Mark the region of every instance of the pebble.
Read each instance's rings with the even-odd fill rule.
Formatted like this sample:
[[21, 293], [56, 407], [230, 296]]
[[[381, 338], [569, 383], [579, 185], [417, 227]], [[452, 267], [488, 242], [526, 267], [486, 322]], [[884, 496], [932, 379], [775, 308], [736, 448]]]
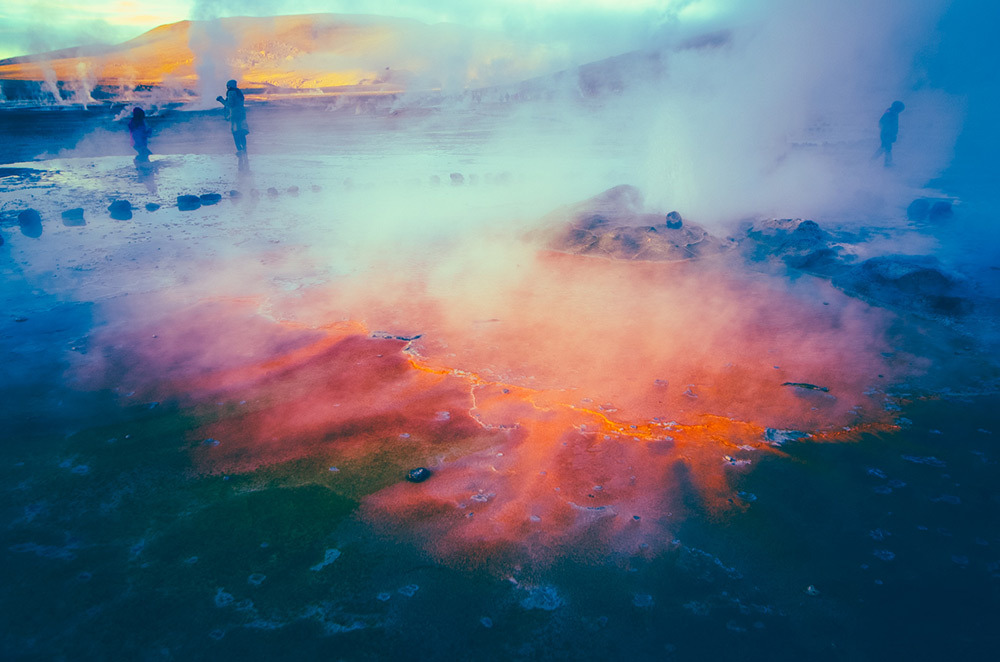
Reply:
[[431, 471], [423, 466], [409, 470], [406, 476], [406, 480], [410, 482], [417, 483], [423, 482], [431, 477]]

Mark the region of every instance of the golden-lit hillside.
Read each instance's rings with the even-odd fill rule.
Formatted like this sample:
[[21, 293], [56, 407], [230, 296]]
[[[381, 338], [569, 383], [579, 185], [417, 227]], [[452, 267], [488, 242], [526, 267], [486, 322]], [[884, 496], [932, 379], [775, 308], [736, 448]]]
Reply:
[[81, 82], [93, 85], [176, 85], [190, 88], [201, 79], [218, 81], [236, 77], [243, 86], [271, 86], [296, 89], [311, 89], [362, 85], [372, 91], [399, 91], [411, 83], [423, 88], [471, 82], [492, 82], [499, 77], [535, 74], [539, 58], [497, 37], [475, 33], [450, 25], [427, 25], [411, 20], [357, 15], [313, 14], [271, 17], [235, 17], [204, 21], [184, 21], [159, 27], [120, 45], [85, 52], [73, 49], [0, 61], [0, 80]]

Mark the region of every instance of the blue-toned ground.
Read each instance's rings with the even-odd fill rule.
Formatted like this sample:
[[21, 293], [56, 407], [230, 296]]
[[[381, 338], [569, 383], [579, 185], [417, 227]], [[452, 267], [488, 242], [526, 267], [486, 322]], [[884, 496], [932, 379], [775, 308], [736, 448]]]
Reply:
[[[540, 144], [553, 160], [522, 165], [520, 149], [495, 153], [496, 116], [468, 110], [422, 116], [292, 114], [260, 108], [251, 138], [251, 172], [238, 172], [224, 122], [213, 116], [162, 116], [150, 171], [137, 170], [110, 114], [66, 115], [0, 167], [2, 442], [0, 446], [0, 650], [5, 659], [672, 660], [989, 659], [1000, 644], [1000, 461], [996, 342], [998, 264], [972, 256], [962, 230], [984, 206], [965, 199], [947, 217], [906, 219], [905, 207], [889, 202], [881, 220], [819, 224], [836, 235], [802, 247], [743, 227], [730, 227], [734, 247], [718, 272], [774, 290], [774, 299], [721, 308], [670, 308], [662, 319], [637, 303], [619, 325], [602, 326], [600, 312], [625, 310], [600, 291], [621, 293], [622, 272], [586, 272], [589, 290], [562, 290], [573, 306], [557, 307], [560, 290], [525, 257], [547, 249], [531, 237], [543, 215], [623, 182], [632, 145], [583, 146], [581, 153]], [[751, 341], [758, 326], [785, 340], [764, 357], [813, 370], [780, 379], [820, 387], [837, 377], [841, 392], [774, 385], [766, 415], [813, 422], [806, 439], [727, 409], [726, 373], [714, 365], [704, 383], [646, 382], [688, 410], [663, 407], [656, 415], [677, 420], [676, 446], [645, 414], [649, 398], [628, 402], [621, 357], [682, 340], [665, 336], [646, 344], [640, 332], [667, 329], [676, 315], [728, 353], [727, 335], [698, 320], [724, 318]], [[651, 467], [672, 457], [667, 480], [601, 495], [625, 470], [612, 460], [594, 463], [580, 455], [535, 457], [520, 431], [487, 424], [498, 383], [542, 411], [554, 393], [573, 392], [572, 414], [629, 424]], [[519, 475], [542, 466], [563, 479], [605, 470], [581, 519], [535, 532], [529, 516], [510, 524], [517, 497], [476, 488], [479, 474]], [[589, 315], [598, 329], [623, 327], [621, 335], [594, 337], [564, 327], [552, 359], [504, 357], [505, 330], [527, 319], [543, 328], [551, 310]], [[458, 467], [471, 509], [497, 502], [510, 509], [475, 513], [492, 520], [482, 529], [441, 526], [461, 504], [406, 496], [406, 511], [391, 512], [394, 496], [451, 485]], [[730, 418], [756, 432], [751, 444], [718, 435], [706, 446], [694, 428], [701, 412]], [[895, 280], [848, 270], [874, 257], [900, 253], [930, 255], [933, 269], [891, 266]], [[188, 212], [177, 209], [177, 195], [220, 193], [223, 201]], [[350, 374], [345, 386], [307, 371], [320, 358]], [[354, 323], [364, 324], [357, 345], [322, 344]], [[782, 317], [785, 288], [813, 318]], [[124, 198], [135, 208], [130, 221], [110, 219], [107, 205]], [[715, 290], [682, 290], [681, 300], [731, 301]], [[606, 404], [590, 370], [608, 376], [616, 407]], [[27, 207], [40, 211], [40, 235], [17, 219]], [[435, 467], [426, 484], [404, 481], [414, 466]], [[467, 411], [437, 407], [462, 401], [471, 382], [477, 402]], [[85, 226], [62, 222], [61, 211], [84, 208]], [[474, 464], [498, 449], [517, 464]], [[954, 190], [901, 187], [953, 202]], [[771, 411], [794, 388], [801, 407]], [[691, 287], [706, 281], [677, 267], [676, 277]], [[3, 121], [6, 128], [36, 125], [27, 115]], [[581, 347], [578, 371], [559, 352]], [[395, 364], [371, 369], [365, 349]], [[859, 402], [849, 418], [831, 402]], [[757, 306], [763, 314], [744, 320], [739, 311]], [[830, 322], [822, 305], [845, 311]], [[579, 262], [543, 263], [567, 271]], [[846, 392], [868, 379], [871, 391]]]

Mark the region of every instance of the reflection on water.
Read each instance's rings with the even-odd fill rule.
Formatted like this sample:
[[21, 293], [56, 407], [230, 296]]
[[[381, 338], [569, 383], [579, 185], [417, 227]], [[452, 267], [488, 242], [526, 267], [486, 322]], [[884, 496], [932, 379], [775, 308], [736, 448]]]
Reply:
[[[227, 154], [155, 158], [149, 184], [132, 178], [129, 157], [59, 162], [33, 184], [49, 187], [43, 221], [66, 206], [96, 210], [87, 226], [50, 228], [35, 242], [7, 232], [2, 333], [11, 352], [0, 381], [11, 416], [2, 461], [5, 587], [0, 599], [11, 633], [2, 644], [8, 657], [118, 657], [125, 650], [151, 657], [375, 657], [544, 659], [554, 650], [571, 659], [641, 658], [854, 659], [935, 654], [977, 658], [996, 611], [989, 593], [997, 571], [995, 396], [948, 398], [919, 381], [932, 363], [954, 383], [971, 381], [961, 343], [945, 328], [848, 297], [821, 279], [745, 262], [736, 252], [686, 264], [619, 262], [548, 252], [529, 234], [552, 209], [598, 192], [614, 172], [565, 159], [513, 171], [510, 159], [464, 151], [468, 136], [441, 130], [431, 138], [380, 133], [345, 139], [330, 156], [256, 153], [252, 174]], [[104, 212], [110, 192], [137, 210], [130, 221], [110, 221]], [[214, 193], [219, 203], [182, 212], [175, 197]], [[547, 186], [566, 176], [559, 165], [592, 173], [578, 181]], [[432, 477], [417, 485], [404, 479], [414, 467], [428, 467]], [[415, 147], [424, 139], [438, 145], [431, 158]]]

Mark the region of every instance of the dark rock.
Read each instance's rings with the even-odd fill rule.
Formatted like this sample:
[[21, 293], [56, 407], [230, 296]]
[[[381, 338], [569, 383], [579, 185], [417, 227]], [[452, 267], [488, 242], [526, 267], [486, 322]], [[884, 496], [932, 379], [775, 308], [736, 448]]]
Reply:
[[450, 173], [450, 178], [452, 185], [460, 185], [464, 184], [464, 176], [460, 173]]
[[111, 218], [118, 220], [130, 220], [132, 217], [132, 206], [129, 200], [114, 200], [109, 206], [108, 208]]
[[872, 301], [912, 311], [946, 315], [959, 315], [969, 313], [971, 308], [966, 285], [962, 279], [945, 271], [937, 259], [932, 256], [889, 255], [869, 259], [832, 280], [833, 284], [850, 294], [857, 295]]
[[790, 382], [784, 382], [781, 386], [789, 386], [803, 389], [808, 390], [812, 390], [824, 392], [829, 392], [829, 388], [808, 383]]
[[201, 205], [200, 197], [195, 195], [182, 195], [177, 197], [177, 205], [179, 210], [184, 211], [189, 211], [199, 209]]
[[947, 220], [951, 218], [953, 214], [952, 205], [950, 201], [936, 201], [931, 207], [928, 214], [928, 219], [933, 222], [939, 222]]
[[228, 193], [231, 199], [232, 198], [240, 198], [242, 195], [240, 191], [236, 190], [230, 190]]
[[151, 202], [145, 204], [145, 209], [150, 212], [152, 212], [158, 210], [161, 206], [160, 204]]
[[275, 197], [279, 195], [279, 194], [278, 190], [274, 187], [269, 187], [266, 191], [269, 196], [271, 197]]
[[423, 467], [419, 467], [410, 470], [407, 474], [406, 479], [407, 481], [417, 483], [423, 482], [431, 477], [431, 471], [428, 469]]
[[669, 229], [680, 229], [683, 225], [683, 220], [680, 214], [676, 211], [672, 211], [667, 214], [666, 219], [666, 227]]
[[206, 206], [217, 204], [221, 199], [221, 195], [217, 193], [207, 193], [199, 196], [199, 200], [201, 205]]
[[298, 196], [299, 192], [299, 187], [294, 185], [287, 188], [287, 193], [288, 193], [293, 196]]
[[41, 218], [38, 211], [29, 208], [20, 212], [18, 215], [18, 223], [22, 226], [40, 224], [41, 222]]
[[664, 215], [645, 212], [642, 194], [632, 186], [618, 186], [575, 206], [555, 213], [551, 230], [542, 230], [550, 248], [563, 252], [632, 260], [671, 261], [690, 259], [727, 250], [727, 245], [696, 225], [689, 223], [666, 231], [663, 226]]
[[1, 247], [4, 243], [4, 240], [2, 235], [0, 235], [0, 245]]
[[907, 219], [911, 221], [921, 221], [926, 219], [930, 209], [930, 204], [928, 200], [920, 198], [911, 202], [907, 209]]
[[72, 208], [62, 212], [61, 216], [64, 226], [72, 227], [85, 225], [84, 212], [84, 208]]

